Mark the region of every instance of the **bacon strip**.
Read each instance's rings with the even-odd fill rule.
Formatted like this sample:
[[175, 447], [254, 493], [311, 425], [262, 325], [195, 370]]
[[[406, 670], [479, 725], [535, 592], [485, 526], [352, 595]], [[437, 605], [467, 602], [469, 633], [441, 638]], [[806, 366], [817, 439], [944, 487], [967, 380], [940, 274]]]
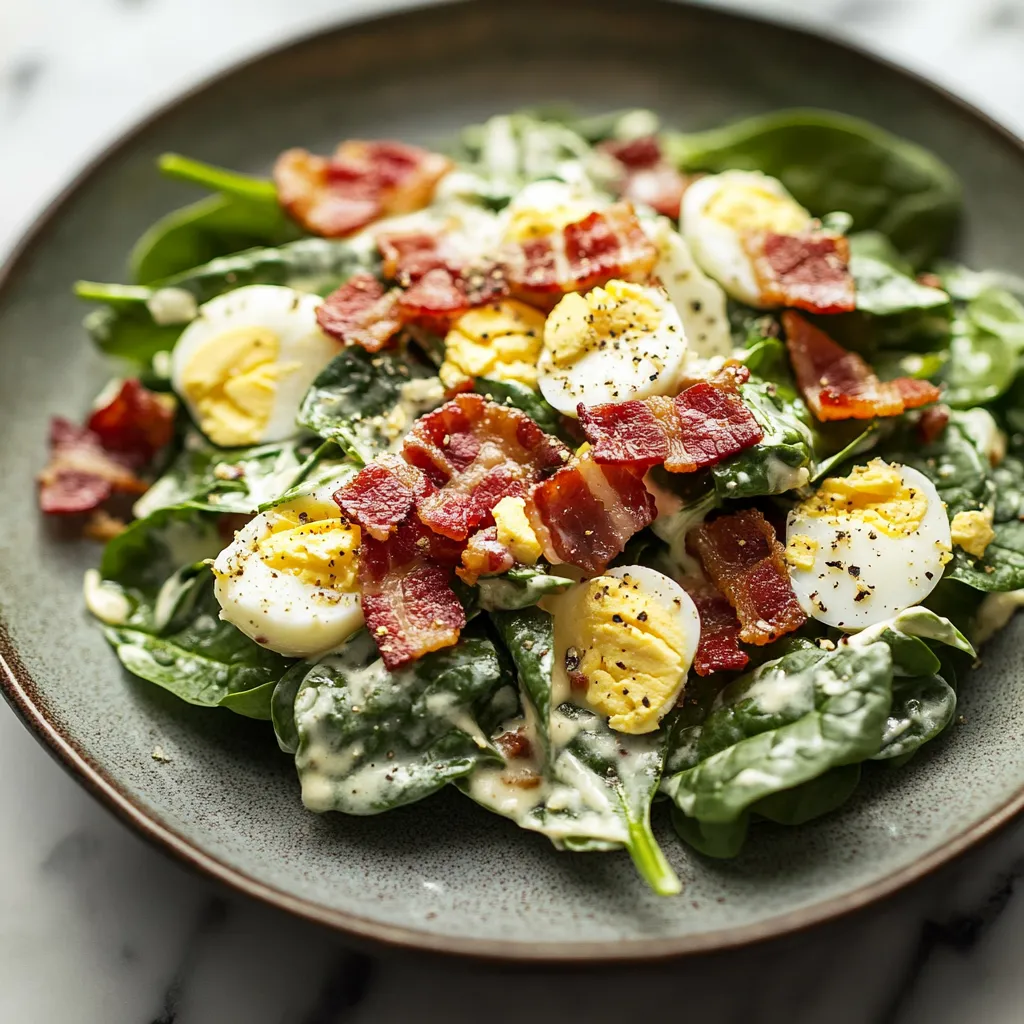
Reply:
[[565, 292], [588, 290], [613, 278], [642, 282], [650, 276], [658, 257], [657, 249], [644, 232], [630, 203], [618, 203], [565, 227], [561, 231], [508, 245], [501, 256], [511, 293], [535, 304], [550, 306]]
[[669, 472], [687, 473], [711, 466], [763, 440], [763, 431], [739, 395], [738, 385], [750, 377], [746, 368], [738, 367], [711, 380], [694, 384], [672, 399], [661, 397], [606, 404], [588, 408], [581, 402], [577, 410], [581, 426], [592, 447], [593, 458], [598, 462], [629, 465], [645, 470], [662, 463]]
[[789, 306], [820, 314], [833, 314], [853, 311], [856, 305], [855, 282], [849, 270], [849, 244], [846, 238], [819, 232], [809, 232], [793, 235], [766, 233], [744, 237], [744, 246], [752, 259], [763, 303], [768, 306]]
[[619, 194], [625, 199], [645, 204], [664, 215], [678, 220], [681, 202], [688, 180], [664, 157], [658, 139], [653, 135], [628, 141], [607, 141], [599, 148], [615, 159], [622, 167], [622, 175], [618, 185]]
[[701, 631], [698, 645], [692, 666], [699, 676], [706, 676], [716, 671], [744, 669], [749, 661], [749, 657], [739, 646], [741, 626], [732, 605], [718, 590], [705, 581], [688, 578], [680, 582], [696, 605], [699, 614]]
[[421, 471], [407, 463], [401, 456], [388, 454], [382, 456], [367, 466], [333, 496], [342, 511], [372, 537], [379, 541], [385, 541], [410, 514], [418, 499], [433, 491], [434, 486]]
[[534, 485], [526, 501], [527, 515], [544, 548], [545, 557], [553, 563], [566, 562], [574, 565], [591, 575], [600, 573], [614, 557], [622, 551], [630, 537], [653, 522], [656, 510], [654, 498], [644, 486], [641, 473], [631, 467], [599, 463], [588, 453], [578, 457], [548, 478]]
[[773, 528], [758, 510], [746, 509], [704, 523], [689, 535], [690, 542], [700, 558], [707, 576], [734, 608], [741, 627], [739, 636], [744, 642], [760, 645], [767, 644], [800, 627], [807, 620], [793, 592], [784, 558], [784, 552]]
[[905, 411], [937, 401], [940, 393], [938, 388], [929, 382], [904, 377], [882, 383], [863, 357], [845, 349], [797, 313], [787, 310], [782, 315], [787, 347], [800, 390], [806, 402], [819, 420], [867, 419], [899, 415]]
[[137, 467], [147, 464], [160, 449], [170, 442], [174, 429], [174, 400], [169, 396], [157, 394], [144, 387], [136, 378], [124, 380], [119, 390], [106, 404], [94, 410], [86, 423], [86, 428], [98, 437], [101, 446], [109, 452], [116, 452], [127, 456]]
[[515, 559], [510, 550], [498, 540], [496, 527], [492, 526], [477, 531], [470, 537], [461, 557], [462, 565], [455, 570], [457, 575], [469, 586], [474, 586], [480, 577], [497, 575], [506, 572], [514, 566]]
[[396, 289], [385, 291], [384, 287], [371, 273], [358, 273], [324, 299], [316, 312], [318, 324], [325, 333], [347, 345], [358, 345], [371, 353], [380, 351], [402, 328], [402, 318], [398, 315], [399, 295]]
[[437, 182], [453, 166], [446, 157], [398, 142], [353, 140], [340, 144], [331, 158], [316, 156], [303, 149], [291, 149], [281, 154], [275, 165], [273, 175], [280, 203], [296, 221], [311, 233], [331, 237], [344, 237], [382, 216], [411, 212], [425, 206], [431, 201]]

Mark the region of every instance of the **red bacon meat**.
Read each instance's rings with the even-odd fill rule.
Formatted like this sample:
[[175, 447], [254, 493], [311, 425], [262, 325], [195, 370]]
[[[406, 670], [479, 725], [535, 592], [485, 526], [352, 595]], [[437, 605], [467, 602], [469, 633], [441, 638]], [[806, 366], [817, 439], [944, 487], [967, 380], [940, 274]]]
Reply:
[[700, 620], [700, 637], [693, 663], [694, 670], [701, 676], [706, 676], [716, 671], [744, 669], [749, 661], [749, 657], [739, 646], [741, 626], [734, 609], [725, 596], [705, 581], [687, 578], [680, 581], [697, 608]]
[[763, 303], [767, 306], [789, 306], [820, 314], [834, 314], [853, 311], [856, 305], [855, 284], [849, 269], [849, 242], [843, 237], [820, 232], [807, 232], [793, 235], [758, 233], [744, 238], [744, 245], [752, 259]]
[[742, 641], [757, 645], [767, 644], [800, 627], [807, 620], [793, 591], [784, 559], [784, 552], [772, 526], [758, 510], [746, 509], [704, 523], [690, 534], [688, 539], [701, 561], [707, 576], [734, 608], [741, 627], [738, 635]]
[[399, 312], [399, 293], [397, 289], [388, 290], [370, 273], [358, 273], [326, 297], [316, 312], [317, 320], [323, 332], [347, 345], [358, 345], [372, 353], [383, 349], [399, 331], [403, 322]]
[[738, 367], [711, 380], [696, 383], [673, 398], [661, 397], [606, 404], [588, 408], [582, 402], [578, 407], [579, 420], [596, 462], [629, 465], [644, 471], [662, 463], [669, 472], [687, 473], [711, 466], [761, 441], [764, 432], [740, 397], [737, 386], [750, 376], [746, 368]]
[[316, 156], [303, 149], [291, 149], [281, 154], [275, 165], [273, 175], [280, 203], [299, 224], [311, 233], [328, 237], [344, 237], [383, 216], [411, 212], [426, 206], [432, 198], [436, 184], [451, 167], [451, 162], [441, 155], [397, 142], [352, 140], [339, 145], [332, 157]]
[[136, 378], [124, 380], [116, 394], [106, 403], [93, 411], [86, 424], [86, 429], [94, 434], [106, 451], [119, 453], [129, 458], [134, 466], [145, 466], [160, 449], [170, 442], [174, 429], [174, 402], [169, 396], [157, 394], [144, 387]]
[[898, 415], [907, 410], [930, 404], [939, 398], [939, 389], [930, 382], [904, 377], [882, 383], [862, 356], [845, 349], [797, 313], [787, 310], [782, 315], [787, 347], [799, 388], [808, 405], [819, 420], [867, 419]]
[[418, 499], [435, 490], [434, 486], [420, 470], [406, 462], [400, 455], [386, 454], [370, 463], [352, 480], [332, 496], [344, 514], [376, 540], [383, 541], [396, 531], [399, 525], [408, 518]]
[[623, 198], [650, 206], [658, 212], [675, 220], [679, 217], [682, 198], [687, 185], [687, 179], [664, 157], [658, 139], [652, 135], [627, 141], [608, 141], [600, 147], [621, 165], [621, 176], [618, 182], [618, 192]]

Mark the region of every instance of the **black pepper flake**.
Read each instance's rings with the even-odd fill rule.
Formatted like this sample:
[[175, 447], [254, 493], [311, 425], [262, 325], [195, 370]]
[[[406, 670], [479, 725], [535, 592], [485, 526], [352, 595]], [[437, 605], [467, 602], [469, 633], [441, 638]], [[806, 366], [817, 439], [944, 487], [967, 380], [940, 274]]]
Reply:
[[579, 653], [576, 648], [572, 646], [566, 649], [565, 660], [565, 668], [567, 672], [573, 672], [579, 670], [580, 660]]
[[643, 696], [641, 701], [642, 705], [646, 708], [650, 708], [650, 700], [646, 695]]
[[638, 621], [642, 622], [646, 622], [648, 619], [648, 613], [645, 611], [640, 611], [636, 616]]
[[612, 621], [618, 624], [620, 624], [624, 621], [621, 615], [615, 613], [612, 617]]
[[925, 574], [926, 578], [930, 581], [934, 578], [934, 574], [930, 571], [926, 571]]
[[825, 561], [826, 566], [831, 568], [842, 569], [843, 565], [841, 561], [835, 560], [831, 561]]
[[868, 591], [859, 591], [854, 597], [855, 602], [859, 602], [865, 599], [868, 595]]
[[855, 578], [859, 577], [861, 571], [859, 566], [851, 565], [847, 567], [847, 571], [851, 576]]

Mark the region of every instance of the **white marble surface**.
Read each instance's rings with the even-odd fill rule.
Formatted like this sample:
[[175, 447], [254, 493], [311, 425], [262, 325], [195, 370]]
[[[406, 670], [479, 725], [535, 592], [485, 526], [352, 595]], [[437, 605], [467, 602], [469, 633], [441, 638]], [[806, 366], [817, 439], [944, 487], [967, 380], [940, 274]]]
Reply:
[[[944, 1024], [966, 1020], [1010, 1024], [1024, 1020], [1024, 974], [1019, 969], [1024, 933], [1024, 899], [1012, 890], [1024, 870], [1024, 822], [1011, 828], [986, 847], [890, 901], [851, 919], [755, 949], [600, 980], [553, 973], [516, 974], [434, 961], [369, 958], [349, 952], [341, 938], [230, 895], [180, 869], [125, 830], [63, 773], [3, 706], [0, 716], [0, 1020], [44, 1024], [305, 1024], [493, 1021], [586, 1019], [596, 1024], [671, 1012], [705, 1021]], [[230, 60], [348, 14], [386, 6], [373, 0], [33, 0], [32, 4], [0, 0], [0, 256], [81, 163], [148, 109]], [[935, 77], [1024, 134], [1024, 0], [745, 0], [735, 5], [823, 27]]]

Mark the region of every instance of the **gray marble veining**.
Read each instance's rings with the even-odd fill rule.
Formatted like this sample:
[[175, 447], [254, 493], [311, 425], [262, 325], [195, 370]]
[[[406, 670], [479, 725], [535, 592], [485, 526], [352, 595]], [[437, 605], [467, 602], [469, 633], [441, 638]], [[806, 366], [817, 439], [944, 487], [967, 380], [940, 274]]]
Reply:
[[[341, 938], [264, 907], [238, 900], [174, 865], [120, 826], [55, 765], [6, 709], [1, 709], [0, 740], [0, 1020], [97, 1024], [319, 1024], [418, 1021], [520, 1021], [525, 1010], [539, 1021], [586, 1018], [598, 1024], [673, 1010], [707, 1020], [904, 1024], [941, 1024], [966, 1019], [1005, 1024], [1024, 1018], [1024, 977], [1018, 968], [1024, 913], [1019, 880], [1024, 870], [1024, 822], [1012, 827], [983, 848], [887, 903], [845, 920], [761, 947], [613, 977], [519, 973], [407, 958], [369, 957], [349, 950]], [[89, 156], [152, 106], [231, 60], [346, 14], [401, 5], [361, 0], [40, 0], [0, 6], [0, 250], [4, 253], [45, 202]], [[746, 0], [731, 5], [770, 13], [842, 35], [939, 80], [1024, 133], [1024, 1], [1015, 0]]]

